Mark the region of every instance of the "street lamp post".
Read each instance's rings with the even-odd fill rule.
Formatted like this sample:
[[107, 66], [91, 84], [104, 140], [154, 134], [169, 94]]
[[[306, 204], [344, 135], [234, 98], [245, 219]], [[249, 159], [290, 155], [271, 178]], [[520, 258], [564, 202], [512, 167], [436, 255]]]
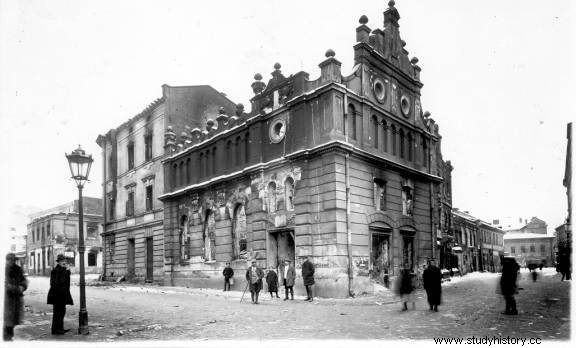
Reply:
[[80, 146], [70, 154], [66, 154], [72, 177], [76, 182], [79, 193], [79, 204], [78, 208], [79, 212], [79, 238], [78, 249], [80, 256], [80, 300], [79, 321], [78, 334], [86, 335], [89, 334], [88, 323], [88, 314], [86, 309], [85, 288], [85, 280], [84, 257], [85, 248], [84, 243], [83, 212], [83, 206], [82, 191], [84, 183], [88, 180], [88, 177], [93, 160], [91, 155], [86, 155], [85, 151], [81, 149]]

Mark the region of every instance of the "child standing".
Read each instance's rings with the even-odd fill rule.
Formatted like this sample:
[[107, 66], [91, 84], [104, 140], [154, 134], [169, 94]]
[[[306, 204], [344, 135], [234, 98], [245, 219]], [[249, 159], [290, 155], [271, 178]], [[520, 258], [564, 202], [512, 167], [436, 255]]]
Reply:
[[224, 281], [224, 290], [222, 291], [230, 291], [230, 281], [234, 274], [234, 272], [232, 268], [230, 266], [230, 262], [228, 262], [227, 261], [226, 266], [223, 271]]

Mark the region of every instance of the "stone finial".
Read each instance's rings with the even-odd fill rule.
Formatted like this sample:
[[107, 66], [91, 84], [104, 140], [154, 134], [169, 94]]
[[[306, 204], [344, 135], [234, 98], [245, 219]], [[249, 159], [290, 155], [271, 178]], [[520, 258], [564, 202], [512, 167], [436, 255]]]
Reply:
[[262, 76], [260, 73], [256, 73], [254, 76], [255, 81], [251, 84], [254, 94], [259, 94], [265, 89], [266, 85], [265, 83], [260, 80], [262, 80]]
[[410, 59], [411, 64], [416, 65], [419, 61], [419, 59], [418, 58], [414, 56], [415, 57], [412, 57], [411, 61]]
[[368, 18], [366, 15], [362, 15], [359, 20], [360, 26], [356, 28], [356, 41], [359, 42], [363, 42], [368, 43], [369, 41], [369, 35], [371, 31], [371, 29], [366, 25], [368, 22]]
[[368, 22], [368, 17], [366, 15], [362, 15], [359, 20], [359, 23], [363, 25], [366, 25]]
[[406, 46], [406, 42], [403, 40], [401, 40], [401, 46], [404, 48]]
[[335, 55], [335, 51], [331, 49], [328, 49], [325, 54], [326, 57], [329, 58], [334, 57]]
[[224, 107], [220, 107], [219, 110], [219, 115], [225, 115], [226, 113], [226, 111]]
[[197, 127], [193, 129], [190, 132], [192, 139], [191, 139], [194, 145], [195, 144], [200, 142], [203, 140], [203, 136], [202, 131], [198, 128]]
[[206, 129], [209, 133], [212, 130], [215, 123], [214, 120], [210, 119], [209, 118], [206, 122]]
[[171, 153], [175, 151], [176, 151], [176, 135], [174, 131], [173, 130], [172, 126], [168, 125], [166, 129], [164, 136], [165, 140], [165, 146], [164, 144], [165, 152]]
[[423, 113], [423, 117], [425, 118], [429, 118], [431, 115], [432, 114], [428, 111], [426, 111]]
[[216, 118], [216, 122], [218, 123], [218, 129], [219, 131], [223, 130], [229, 118], [226, 114], [224, 107], [220, 107], [219, 110], [219, 114]]
[[274, 64], [274, 69], [276, 70], [280, 70], [281, 68], [281, 64], [277, 62]]
[[284, 78], [280, 69], [281, 69], [281, 64], [277, 62], [277, 63], [274, 64], [274, 69], [275, 69], [271, 74], [274, 80], [276, 80], [276, 82], [283, 80]]
[[181, 137], [180, 135], [181, 140], [185, 146], [189, 145], [192, 141], [191, 137], [189, 133], [185, 131], [184, 131], [182, 132], [181, 133]]

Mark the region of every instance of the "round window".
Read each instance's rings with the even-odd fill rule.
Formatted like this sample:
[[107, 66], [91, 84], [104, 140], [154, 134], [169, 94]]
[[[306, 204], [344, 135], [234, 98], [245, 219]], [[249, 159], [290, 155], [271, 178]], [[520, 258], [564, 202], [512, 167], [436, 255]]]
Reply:
[[409, 98], [405, 95], [404, 94], [401, 98], [401, 109], [403, 114], [407, 117], [409, 116], [410, 108], [410, 102]]
[[286, 125], [285, 120], [281, 119], [278, 119], [273, 122], [270, 126], [269, 134], [271, 142], [276, 143], [280, 142], [284, 137], [285, 135], [286, 129]]
[[373, 86], [373, 90], [375, 98], [380, 102], [383, 103], [386, 95], [385, 87], [384, 82], [380, 79], [378, 78], [374, 80]]

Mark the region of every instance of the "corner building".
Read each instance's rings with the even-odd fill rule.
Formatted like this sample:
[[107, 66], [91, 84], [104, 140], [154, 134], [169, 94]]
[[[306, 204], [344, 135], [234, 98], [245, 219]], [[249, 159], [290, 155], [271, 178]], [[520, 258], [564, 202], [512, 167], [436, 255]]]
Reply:
[[165, 284], [221, 288], [223, 267], [228, 260], [236, 272], [235, 288], [241, 290], [245, 287], [244, 274], [250, 259], [256, 259], [260, 267], [276, 267], [284, 259], [294, 260], [297, 270], [296, 293], [304, 293], [300, 269], [302, 256], [309, 256], [315, 265], [316, 295], [326, 297], [346, 297], [355, 293], [373, 292], [374, 284], [397, 275], [402, 266], [421, 267], [436, 251], [439, 209], [437, 197], [442, 178], [439, 174], [440, 142], [438, 127], [427, 113], [423, 113], [420, 101], [421, 82], [416, 58], [410, 59], [399, 34], [399, 14], [392, 0], [384, 14], [384, 29], [371, 30], [367, 25], [368, 19], [363, 15], [356, 31], [357, 42], [354, 48], [355, 65], [351, 73], [343, 76], [334, 52], [328, 49], [325, 61], [320, 63], [321, 77], [310, 82], [308, 73], [300, 72], [285, 78], [276, 62], [271, 80], [265, 83], [260, 74], [255, 74], [251, 113], [230, 116], [223, 110], [211, 117], [202, 128], [195, 128], [179, 137], [169, 128], [165, 134], [167, 157], [164, 161], [165, 193], [159, 197], [164, 203]]

